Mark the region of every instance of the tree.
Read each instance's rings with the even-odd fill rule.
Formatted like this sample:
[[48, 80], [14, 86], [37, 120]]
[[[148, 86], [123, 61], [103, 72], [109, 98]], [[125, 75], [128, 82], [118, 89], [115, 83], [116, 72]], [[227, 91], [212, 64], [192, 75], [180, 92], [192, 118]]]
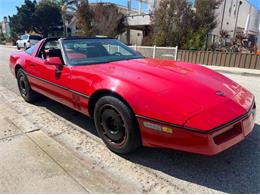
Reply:
[[93, 15], [93, 30], [96, 35], [103, 35], [111, 37], [115, 37], [119, 34], [124, 32], [124, 16], [119, 10], [116, 5], [109, 3], [98, 3], [95, 5], [93, 5], [92, 9], [94, 14]]
[[164, 46], [177, 46], [184, 49], [200, 49], [205, 48], [208, 35], [217, 25], [215, 11], [218, 7], [222, 0], [196, 0], [196, 10], [192, 9], [190, 5], [187, 0], [162, 0], [159, 5], [152, 20], [153, 24], [153, 40], [154, 44]]
[[74, 15], [77, 19], [77, 25], [80, 30], [79, 34], [89, 36], [99, 35], [103, 35], [112, 37], [116, 37], [118, 34], [123, 32], [124, 28], [123, 19], [124, 21], [124, 16], [118, 9], [116, 5], [109, 3], [100, 3], [94, 4], [90, 6], [87, 0], [62, 0], [62, 8], [63, 18], [65, 22], [67, 16], [67, 12], [74, 13]]
[[207, 29], [208, 32], [212, 31], [216, 26], [217, 24], [216, 18], [217, 16], [215, 11], [223, 0], [196, 0], [196, 8], [194, 24], [196, 29], [203, 28]]
[[186, 41], [182, 47], [184, 49], [189, 49], [196, 50], [200, 49], [205, 48], [206, 41], [208, 33], [208, 30], [204, 27], [198, 27], [200, 28], [195, 30], [193, 29], [187, 34]]
[[52, 0], [40, 0], [38, 4], [36, 0], [32, 1], [28, 0], [25, 0], [24, 4], [20, 7], [16, 7], [17, 9], [17, 14], [13, 15], [14, 16], [9, 16], [11, 32], [12, 37], [15, 38], [18, 34], [22, 34], [26, 32], [28, 33], [33, 31], [37, 33], [41, 34], [45, 37], [49, 35], [47, 34], [55, 30], [62, 25], [61, 13], [59, 4], [56, 1]]
[[90, 8], [88, 1], [84, 0], [81, 0], [80, 3], [76, 4], [77, 9], [76, 10], [75, 15], [77, 19], [77, 25], [81, 30], [82, 31], [78, 34], [89, 36], [92, 36], [93, 34], [93, 30], [92, 23], [93, 13], [91, 9]]
[[181, 47], [186, 41], [187, 35], [191, 31], [194, 14], [189, 3], [185, 0], [162, 0], [159, 5], [158, 9], [155, 11], [155, 15], [152, 18], [154, 36], [153, 40], [156, 45], [165, 46], [177, 46]]
[[33, 28], [34, 31], [38, 33], [44, 35], [42, 36], [47, 37], [49, 32], [52, 32], [59, 29], [60, 28], [61, 30], [62, 24], [62, 18], [59, 4], [54, 1], [48, 0], [42, 0], [37, 4], [35, 14], [35, 22]]
[[19, 33], [19, 34], [32, 31], [34, 22], [36, 5], [37, 4], [36, 0], [32, 1], [28, 0], [25, 0], [23, 5], [20, 7], [16, 7], [17, 11], [17, 14], [11, 17], [9, 15], [10, 27], [12, 32]]
[[208, 34], [216, 27], [217, 23], [216, 19], [217, 17], [215, 10], [216, 10], [222, 1], [223, 0], [197, 0], [196, 3], [196, 9], [195, 16], [193, 24], [193, 31], [189, 33], [188, 39], [186, 44], [186, 48], [191, 49], [202, 49], [202, 48], [206, 49], [207, 47], [207, 42]]
[[0, 44], [1, 44], [6, 40], [3, 33], [2, 32], [2, 26], [0, 22]]
[[104, 35], [112, 37], [116, 37], [120, 33], [124, 32], [124, 23], [123, 25], [124, 16], [118, 9], [114, 4], [108, 3], [100, 3], [89, 5], [88, 0], [61, 0], [60, 5], [62, 13], [63, 22], [71, 20], [72, 13], [76, 17], [77, 21], [77, 26], [81, 31], [77, 34], [89, 36], [100, 35]]

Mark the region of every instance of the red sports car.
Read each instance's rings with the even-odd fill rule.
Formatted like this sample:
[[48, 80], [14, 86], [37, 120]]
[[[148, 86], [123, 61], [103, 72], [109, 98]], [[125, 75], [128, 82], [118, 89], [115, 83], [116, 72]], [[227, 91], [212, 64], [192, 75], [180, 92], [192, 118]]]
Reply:
[[256, 107], [253, 95], [238, 84], [218, 73], [199, 65], [169, 60], [149, 59], [144, 57], [117, 40], [106, 38], [83, 38], [75, 38], [44, 39], [24, 52], [13, 53], [10, 57], [10, 67], [17, 80], [20, 92], [25, 101], [30, 102], [36, 101], [40, 94], [44, 95], [84, 114], [93, 118], [99, 135], [110, 150], [122, 154], [130, 152], [140, 146], [159, 147], [174, 149], [208, 155], [214, 155], [245, 139], [254, 128], [254, 118]]

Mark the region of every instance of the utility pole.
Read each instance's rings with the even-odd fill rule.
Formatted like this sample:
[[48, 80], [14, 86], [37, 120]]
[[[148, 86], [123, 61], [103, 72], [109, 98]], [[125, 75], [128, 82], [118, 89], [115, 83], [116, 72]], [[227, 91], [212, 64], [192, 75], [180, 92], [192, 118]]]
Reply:
[[224, 6], [223, 11], [221, 25], [221, 32], [223, 29], [223, 24], [225, 15], [226, 5], [226, 0], [224, 2]]
[[132, 1], [130, 0], [127, 1], [128, 5], [127, 3], [128, 11], [128, 15], [132, 14], [131, 13], [132, 5]]
[[142, 11], [142, 0], [138, 0], [138, 15], [141, 15]]
[[238, 19], [240, 8], [240, 6], [244, 3], [240, 0], [239, 2], [237, 14], [236, 19], [234, 31], [233, 35], [233, 39], [235, 39], [236, 35], [237, 27]]

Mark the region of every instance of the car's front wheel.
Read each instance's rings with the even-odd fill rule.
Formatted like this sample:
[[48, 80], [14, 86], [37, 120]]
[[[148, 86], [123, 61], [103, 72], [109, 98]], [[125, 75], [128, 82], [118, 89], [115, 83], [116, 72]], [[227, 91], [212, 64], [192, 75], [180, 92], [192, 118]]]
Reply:
[[127, 105], [117, 98], [110, 96], [105, 96], [100, 98], [96, 104], [94, 111], [94, 118], [96, 127], [99, 135], [109, 149], [116, 153], [121, 154], [125, 154], [133, 151], [141, 145], [141, 141], [140, 134], [136, 119], [134, 115]]
[[31, 89], [31, 87], [27, 77], [23, 70], [24, 69], [19, 69], [17, 73], [17, 77], [18, 87], [21, 95], [25, 101], [31, 103], [37, 100], [39, 96], [39, 94]]

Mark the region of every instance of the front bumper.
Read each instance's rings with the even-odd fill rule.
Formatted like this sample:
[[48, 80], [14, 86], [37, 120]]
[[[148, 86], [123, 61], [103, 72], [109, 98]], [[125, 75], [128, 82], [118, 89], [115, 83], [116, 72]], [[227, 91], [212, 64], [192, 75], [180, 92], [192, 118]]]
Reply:
[[[149, 147], [156, 147], [174, 149], [195, 153], [207, 155], [215, 155], [229, 148], [245, 139], [253, 130], [254, 126], [255, 108], [255, 104], [254, 102], [249, 111], [245, 114], [219, 127], [214, 130], [204, 132], [194, 131], [173, 125], [165, 123], [161, 123], [158, 121], [144, 117], [137, 116], [138, 121], [141, 132], [143, 145]], [[157, 125], [157, 129], [150, 129], [154, 126], [147, 127], [147, 122], [152, 124]], [[159, 126], [163, 129], [168, 129], [168, 132], [160, 131]]]

